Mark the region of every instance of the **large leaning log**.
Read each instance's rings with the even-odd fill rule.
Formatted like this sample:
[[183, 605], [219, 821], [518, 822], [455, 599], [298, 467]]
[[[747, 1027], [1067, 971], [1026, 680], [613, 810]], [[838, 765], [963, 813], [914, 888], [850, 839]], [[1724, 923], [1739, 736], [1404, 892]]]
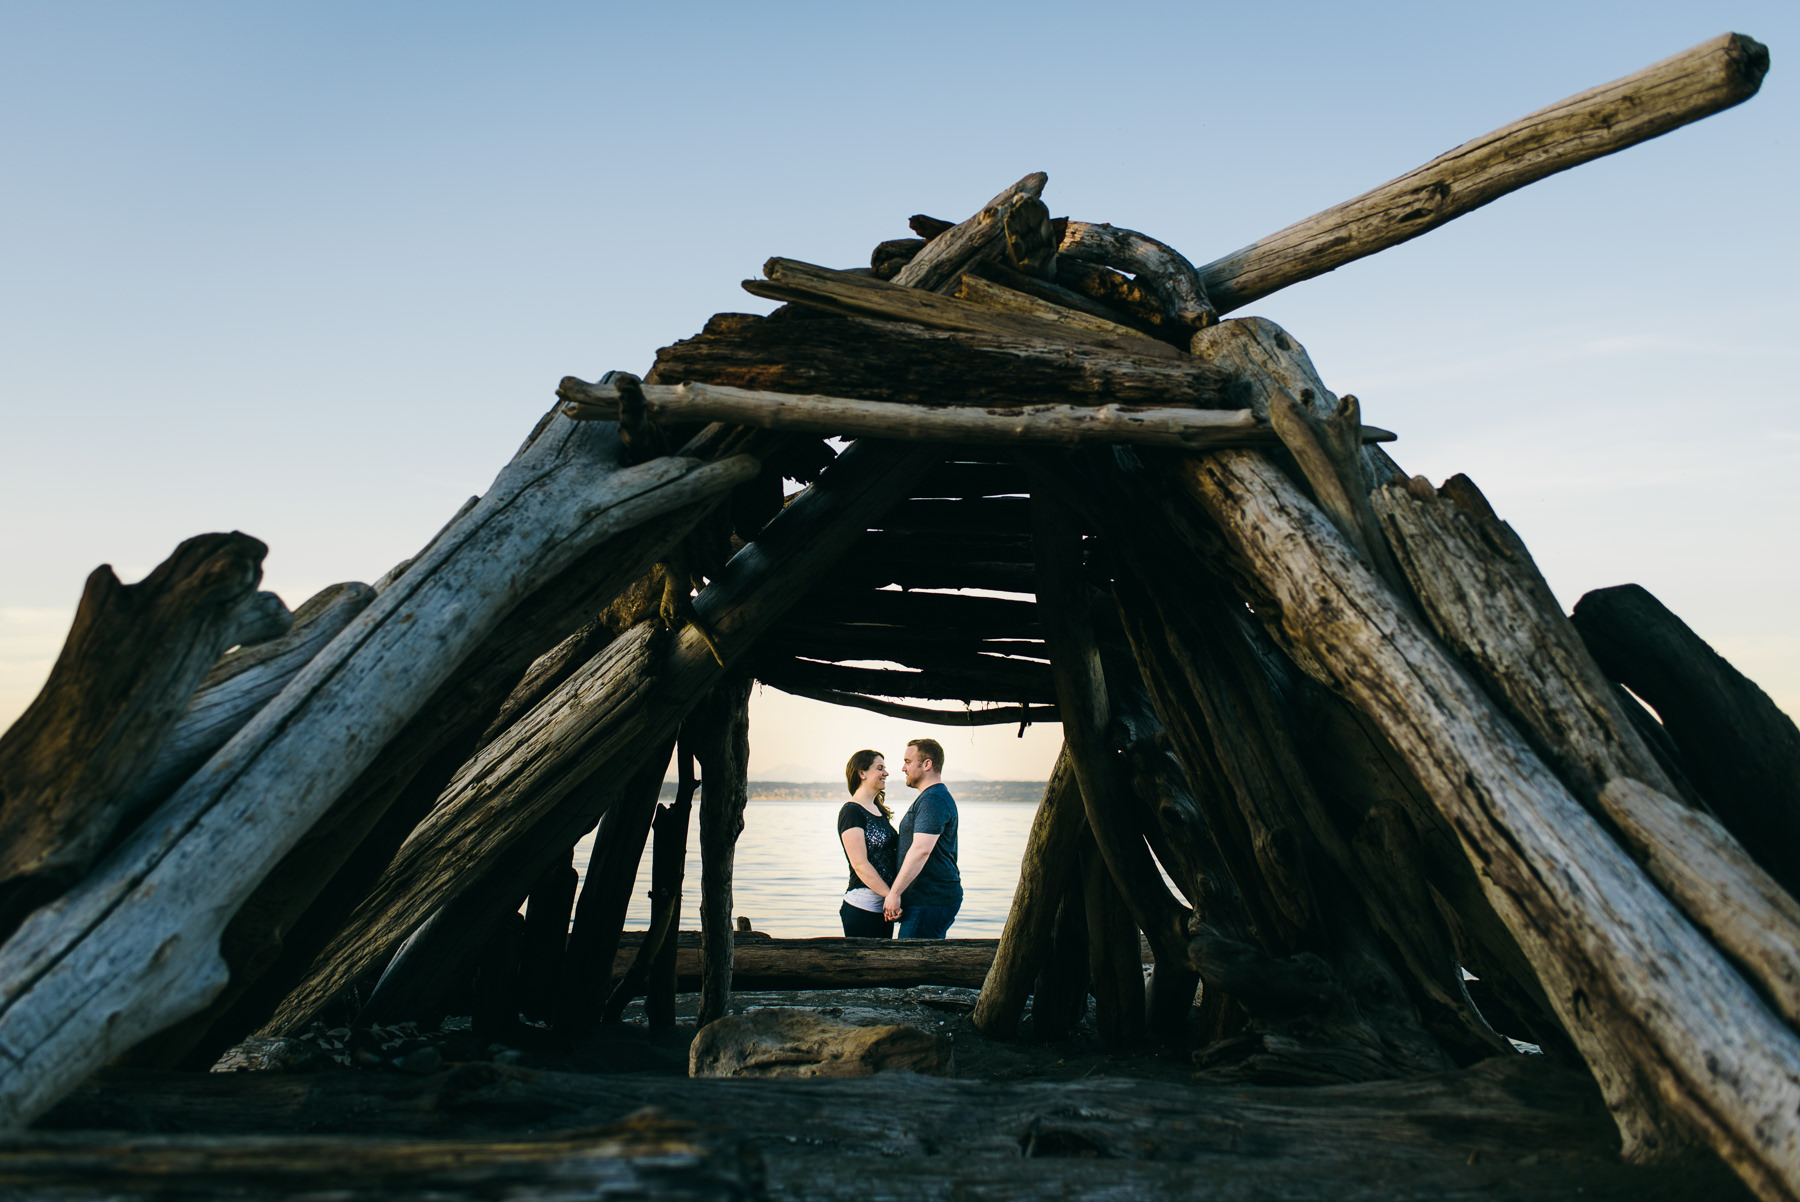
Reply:
[[1623, 78], [1577, 94], [1458, 147], [1377, 188], [1277, 232], [1199, 269], [1206, 292], [1222, 315], [1274, 292], [1410, 239], [1544, 177], [1618, 151], [1740, 103], [1756, 94], [1770, 64], [1767, 47], [1744, 35], [1731, 32]]
[[751, 678], [728, 679], [714, 688], [707, 702], [683, 726], [698, 725], [691, 742], [701, 772], [700, 825], [701, 872], [699, 910], [703, 940], [703, 976], [697, 1027], [724, 1016], [729, 1007], [734, 967], [733, 871], [736, 843], [744, 827], [744, 814], [748, 800], [749, 702]]
[[[1764, 1198], [1800, 1198], [1800, 1041], [1623, 852], [1421, 625], [1345, 544], [1332, 525], [1277, 468], [1255, 452], [1221, 452], [1183, 464], [1182, 478], [1264, 596], [1256, 612], [1295, 662], [1365, 712], [1407, 762], [1481, 867], [1487, 896], [1528, 953], [1561, 1020], [1599, 1080], [1631, 1159], [1666, 1157], [1693, 1137], [1705, 1141]], [[1227, 324], [1198, 337], [1234, 338]]]
[[594, 547], [633, 526], [747, 479], [757, 468], [748, 458], [707, 465], [672, 457], [621, 471], [615, 429], [552, 417], [539, 425], [530, 448], [505, 469], [482, 500], [327, 648], [268, 706], [79, 887], [29, 920], [0, 951], [0, 1051], [9, 1069], [0, 1079], [0, 1129], [22, 1125], [98, 1066], [157, 1030], [203, 1007], [228, 980], [217, 942], [226, 923], [267, 872], [519, 600]]
[[570, 814], [562, 829], [539, 819], [555, 812], [568, 791], [616, 758], [665, 738], [756, 639], [819, 580], [878, 514], [897, 499], [930, 458], [920, 447], [860, 443], [843, 453], [809, 490], [799, 496], [693, 600], [697, 621], [710, 629], [724, 663], [693, 624], [666, 638], [644, 623], [614, 641], [466, 764], [302, 983], [283, 1003], [268, 1026], [278, 1031], [305, 1024], [326, 1002], [391, 953], [413, 928], [478, 875], [524, 831], [540, 842], [546, 855], [575, 841], [599, 816], [588, 812]]
[[1655, 709], [1679, 751], [1688, 777], [1726, 827], [1790, 891], [1800, 896], [1800, 728], [1753, 682], [1744, 676], [1642, 586], [1625, 585], [1592, 591], [1578, 601], [1571, 616], [1576, 630], [1610, 679], [1621, 682]]
[[54, 898], [80, 879], [134, 813], [133, 790], [187, 709], [203, 676], [232, 644], [263, 641], [287, 630], [287, 611], [273, 594], [256, 592], [266, 545], [242, 533], [200, 535], [185, 541], [140, 583], [124, 586], [107, 564], [89, 575], [70, 633], [42, 691], [0, 739], [0, 939], [13, 932], [32, 910]]

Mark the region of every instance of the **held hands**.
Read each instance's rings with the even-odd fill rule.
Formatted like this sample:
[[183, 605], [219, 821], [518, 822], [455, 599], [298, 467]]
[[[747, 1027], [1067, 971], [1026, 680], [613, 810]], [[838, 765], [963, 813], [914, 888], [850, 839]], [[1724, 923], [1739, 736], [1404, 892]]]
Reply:
[[897, 892], [890, 892], [884, 900], [883, 911], [883, 918], [889, 922], [897, 922], [904, 911], [900, 904], [901, 894]]

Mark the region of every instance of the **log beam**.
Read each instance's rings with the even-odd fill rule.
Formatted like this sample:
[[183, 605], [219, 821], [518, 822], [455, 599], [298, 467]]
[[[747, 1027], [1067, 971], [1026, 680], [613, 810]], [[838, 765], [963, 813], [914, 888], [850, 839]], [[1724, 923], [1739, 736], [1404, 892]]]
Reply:
[[1537, 180], [1626, 148], [1745, 101], [1756, 94], [1770, 63], [1767, 47], [1744, 35], [1730, 32], [1628, 76], [1565, 99], [1464, 144], [1379, 187], [1290, 226], [1199, 269], [1206, 292], [1223, 315], [1279, 290], [1413, 238]]

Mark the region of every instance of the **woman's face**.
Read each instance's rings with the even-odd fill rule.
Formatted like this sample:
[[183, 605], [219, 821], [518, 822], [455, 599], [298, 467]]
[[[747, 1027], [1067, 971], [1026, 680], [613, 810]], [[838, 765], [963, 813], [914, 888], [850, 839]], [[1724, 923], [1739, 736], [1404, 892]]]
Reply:
[[889, 774], [882, 757], [877, 756], [873, 761], [870, 767], [862, 772], [860, 780], [863, 784], [871, 786], [878, 791], [883, 790]]

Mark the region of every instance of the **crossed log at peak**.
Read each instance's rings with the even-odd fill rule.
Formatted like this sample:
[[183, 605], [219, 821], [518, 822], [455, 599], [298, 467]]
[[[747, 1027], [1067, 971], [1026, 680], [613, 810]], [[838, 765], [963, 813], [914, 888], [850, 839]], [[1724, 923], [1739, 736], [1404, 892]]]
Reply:
[[[1288, 334], [1261, 318], [1219, 319], [1257, 297], [1414, 236], [1537, 178], [1656, 135], [1754, 95], [1768, 53], [1731, 34], [1462, 146], [1404, 177], [1201, 268], [1144, 233], [1049, 217], [1042, 173], [1025, 177], [960, 224], [923, 217], [850, 273], [773, 258], [750, 292], [789, 303], [771, 316], [724, 315], [661, 353], [646, 378], [573, 379], [492, 488], [376, 586], [339, 585], [290, 614], [255, 589], [262, 546], [241, 535], [194, 539], [140, 586], [97, 573], [44, 695], [0, 741], [0, 1127], [21, 1127], [106, 1061], [203, 1068], [244, 1033], [303, 1027], [360, 985], [366, 1021], [432, 1014], [479, 964], [487, 1014], [529, 1012], [580, 1033], [647, 992], [652, 1022], [669, 1025], [678, 980], [698, 976], [702, 1021], [725, 1013], [732, 982], [731, 857], [746, 801], [748, 682], [933, 723], [1061, 721], [1066, 742], [1025, 851], [1021, 882], [974, 1014], [981, 1031], [1007, 1038], [1027, 1010], [1040, 1037], [1068, 1030], [1089, 1008], [1109, 1042], [1192, 1036], [1206, 1080], [1336, 1084], [1448, 1071], [1532, 1042], [1591, 1071], [1632, 1160], [1709, 1147], [1763, 1198], [1800, 1197], [1799, 731], [1641, 589], [1602, 590], [1565, 617], [1523, 548], [1470, 482], [1409, 480]], [[699, 780], [699, 957], [678, 958], [681, 863]], [[616, 973], [630, 884], [651, 841], [657, 900], [650, 930]], [[577, 899], [569, 848], [597, 826], [591, 869]], [[671, 753], [682, 781], [675, 806], [657, 801]]]

